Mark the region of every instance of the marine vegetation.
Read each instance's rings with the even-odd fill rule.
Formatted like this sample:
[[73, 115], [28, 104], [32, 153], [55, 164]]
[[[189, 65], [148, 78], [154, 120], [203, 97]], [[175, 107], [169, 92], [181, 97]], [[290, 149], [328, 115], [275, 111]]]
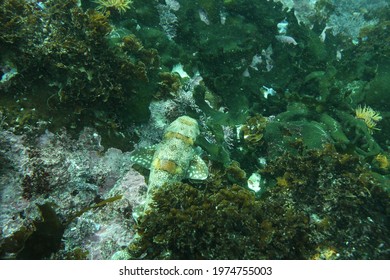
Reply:
[[240, 128], [240, 132], [242, 135], [243, 139], [250, 147], [255, 148], [256, 146], [260, 146], [262, 143], [263, 133], [266, 127], [267, 122], [267, 118], [264, 117], [260, 115], [257, 115], [247, 119], [246, 123], [241, 127]]
[[11, 259], [116, 259], [389, 259], [390, 111], [389, 107], [390, 39], [389, 1], [283, 0], [152, 0], [2, 0], [0, 6], [0, 257]]
[[[266, 168], [261, 172], [273, 186], [262, 198], [266, 206], [267, 216], [272, 224], [277, 224], [281, 219], [283, 224], [284, 219], [278, 215], [280, 214], [287, 218], [289, 215], [302, 217], [301, 226], [294, 228], [302, 233], [302, 243], [315, 251], [305, 252], [304, 258], [317, 258], [318, 254], [313, 253], [330, 247], [337, 253], [331, 258], [346, 259], [384, 259], [388, 257], [387, 248], [390, 241], [388, 237], [389, 223], [387, 218], [389, 214], [389, 196], [388, 181], [381, 185], [369, 168], [355, 155], [338, 153], [332, 145], [328, 145], [322, 150], [306, 150], [298, 143], [297, 148], [298, 154], [294, 155], [287, 153], [270, 161]], [[293, 252], [287, 252], [285, 246], [278, 246], [281, 253], [289, 255]], [[297, 244], [296, 249], [297, 256], [303, 253]], [[272, 249], [271, 258], [279, 258]], [[281, 231], [280, 240], [285, 239]]]
[[[10, 115], [7, 124], [23, 131], [37, 121], [48, 121], [52, 118], [52, 130], [59, 129], [63, 126], [74, 129], [76, 133], [82, 129], [81, 122], [99, 126], [104, 138], [119, 139], [124, 119], [142, 120], [149, 116], [148, 107], [155, 91], [157, 91], [159, 78], [158, 73], [159, 58], [156, 49], [143, 47], [142, 43], [128, 29], [119, 35], [109, 20], [107, 15], [91, 9], [84, 10], [73, 0], [60, 1], [54, 0], [46, 3], [43, 10], [35, 10], [25, 0], [6, 0], [2, 6], [1, 25], [7, 27], [1, 29], [0, 36], [1, 62], [14, 67], [17, 74], [5, 83], [1, 84], [3, 104], [11, 103], [14, 97], [19, 98], [19, 102], [14, 107], [0, 105]], [[14, 116], [20, 110], [26, 113], [24, 118]]]
[[261, 195], [261, 199], [256, 199], [254, 193], [244, 187], [229, 182], [228, 174], [217, 170], [213, 170], [214, 178], [203, 184], [193, 185], [186, 183], [166, 184], [155, 192], [151, 208], [136, 227], [139, 238], [128, 247], [130, 257], [138, 259], [317, 259], [321, 258], [336, 259], [386, 259], [388, 255], [387, 249], [390, 244], [388, 219], [390, 202], [389, 191], [379, 187], [369, 170], [356, 156], [338, 153], [331, 144], [322, 150], [306, 150], [298, 143], [297, 148], [298, 154], [287, 153], [272, 160], [261, 172], [268, 182], [266, 191]]
[[132, 258], [142, 259], [246, 259], [261, 258], [260, 244], [262, 239], [268, 236], [261, 237], [262, 222], [260, 213], [259, 202], [255, 200], [254, 194], [237, 185], [214, 187], [211, 191], [207, 188], [189, 185], [189, 184], [178, 183], [164, 186], [155, 192], [151, 209], [141, 220], [137, 226], [137, 231], [141, 238], [129, 245], [129, 252]]
[[113, 9], [118, 11], [121, 14], [125, 13], [126, 11], [130, 9], [133, 2], [133, 0], [95, 0], [94, 3], [98, 4], [97, 8], [95, 8], [99, 11], [102, 11], [103, 13], [107, 12], [107, 10]]
[[363, 120], [370, 132], [373, 133], [374, 130], [378, 130], [380, 129], [376, 127], [378, 120], [379, 122], [382, 118], [382, 117], [379, 112], [374, 111], [371, 107], [367, 106], [361, 107], [360, 105], [356, 108], [355, 112], [356, 118], [359, 119]]

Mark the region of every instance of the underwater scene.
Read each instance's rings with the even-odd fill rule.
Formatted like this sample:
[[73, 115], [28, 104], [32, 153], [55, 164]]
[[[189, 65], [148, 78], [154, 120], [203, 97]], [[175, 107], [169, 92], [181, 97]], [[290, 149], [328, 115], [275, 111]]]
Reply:
[[30, 0], [0, 0], [0, 259], [71, 260], [185, 259], [198, 260], [239, 259], [282, 260], [390, 259], [390, 0]]

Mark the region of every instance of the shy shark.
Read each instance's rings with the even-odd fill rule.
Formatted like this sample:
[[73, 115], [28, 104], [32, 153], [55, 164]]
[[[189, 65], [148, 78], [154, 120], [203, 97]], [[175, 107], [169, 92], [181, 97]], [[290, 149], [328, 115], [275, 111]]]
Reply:
[[187, 116], [181, 116], [171, 123], [165, 130], [163, 139], [159, 144], [149, 147], [138, 149], [131, 154], [131, 161], [146, 168], [150, 169], [150, 173], [148, 185], [148, 191], [144, 209], [148, 207], [153, 191], [167, 183], [172, 183], [179, 182], [185, 178], [197, 180], [205, 180], [208, 176], [208, 169], [207, 165], [198, 154], [195, 149], [194, 143], [199, 133], [199, 128], [196, 120]]

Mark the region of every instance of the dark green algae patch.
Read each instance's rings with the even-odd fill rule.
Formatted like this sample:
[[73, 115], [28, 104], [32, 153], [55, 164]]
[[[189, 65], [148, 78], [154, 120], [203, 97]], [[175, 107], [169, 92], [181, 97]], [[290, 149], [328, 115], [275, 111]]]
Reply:
[[[196, 183], [187, 181], [165, 186], [156, 192], [152, 209], [135, 225], [140, 238], [127, 249], [133, 259], [386, 259], [390, 258], [389, 221], [389, 145], [390, 114], [388, 101], [390, 69], [389, 48], [389, 15], [381, 10], [365, 16], [378, 19], [379, 24], [362, 29], [356, 46], [344, 35], [333, 36], [329, 31], [324, 42], [318, 38], [334, 8], [329, 1], [320, 1], [316, 9], [322, 9], [322, 16], [313, 21], [313, 29], [298, 23], [293, 12], [283, 11], [281, 4], [270, 1], [180, 1], [181, 8], [176, 12], [175, 36], [171, 41], [162, 30], [156, 4], [165, 1], [134, 1], [133, 7], [121, 15], [114, 11], [104, 14], [95, 10], [95, 4], [84, 1], [47, 1], [44, 10], [22, 0], [3, 0], [0, 12], [0, 64], [3, 75], [16, 68], [17, 74], [0, 85], [0, 124], [2, 130], [9, 130], [32, 139], [47, 129], [55, 133], [65, 128], [71, 135], [77, 135], [86, 126], [96, 127], [104, 146], [131, 150], [140, 137], [133, 127], [148, 122], [150, 115], [149, 106], [152, 101], [175, 100], [181, 88], [189, 84], [170, 70], [180, 62], [192, 77], [198, 70], [204, 80], [194, 89], [194, 102], [200, 111], [190, 107], [181, 108], [181, 112], [202, 121], [201, 134], [196, 144], [203, 148], [205, 157], [211, 162], [210, 178], [206, 182]], [[42, 240], [49, 234], [44, 225], [39, 225], [40, 230], [20, 233], [20, 242], [28, 244], [18, 258], [50, 258], [50, 253], [57, 251], [65, 221], [60, 227], [54, 219], [57, 234], [52, 246], [38, 255], [28, 253], [32, 240]], [[25, 177], [23, 184], [26, 200], [35, 195], [49, 195], [53, 188], [45, 179], [45, 170], [38, 168], [33, 177]], [[380, 130], [369, 130], [363, 120], [355, 118], [355, 110], [359, 104], [371, 106], [384, 117], [377, 126]], [[258, 72], [249, 67], [250, 78], [242, 76], [253, 57], [268, 49], [271, 44], [273, 69], [269, 72], [263, 62]], [[298, 42], [297, 46], [283, 44], [275, 40], [277, 22], [289, 21], [288, 34]], [[256, 194], [247, 188], [247, 180], [252, 172], [258, 172], [265, 181], [262, 191]], [[246, 127], [227, 142], [224, 127]], [[263, 86], [272, 87], [277, 94], [267, 98], [262, 94]], [[70, 258], [86, 258], [81, 249], [66, 256]], [[209, 25], [198, 19], [200, 9], [208, 15]], [[225, 24], [221, 24], [221, 11], [227, 15]], [[259, 158], [266, 158], [266, 166], [259, 163]], [[6, 162], [5, 156], [0, 152], [0, 162]], [[211, 132], [215, 141], [206, 138]], [[341, 50], [341, 60], [335, 55]], [[179, 113], [172, 112], [171, 120]]]
[[219, 167], [213, 171], [213, 178], [206, 183], [198, 186], [182, 183], [164, 186], [155, 192], [153, 205], [136, 227], [137, 231], [141, 238], [129, 246], [130, 257], [137, 259], [333, 259], [387, 259], [388, 253], [377, 249], [388, 245], [389, 220], [385, 219], [389, 214], [389, 192], [379, 186], [369, 170], [363, 167], [357, 156], [338, 153], [331, 145], [322, 150], [304, 150], [300, 147], [296, 149], [297, 155], [287, 153], [271, 161], [261, 173], [270, 181], [268, 188], [259, 198], [252, 192], [231, 181], [240, 179], [237, 170], [222, 171]]

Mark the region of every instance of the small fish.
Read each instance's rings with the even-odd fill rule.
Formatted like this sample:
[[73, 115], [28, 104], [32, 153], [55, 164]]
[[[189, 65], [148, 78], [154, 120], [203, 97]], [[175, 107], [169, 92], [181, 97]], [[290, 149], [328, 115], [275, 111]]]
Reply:
[[148, 185], [148, 192], [145, 207], [147, 208], [151, 199], [151, 195], [155, 189], [162, 187], [166, 183], [172, 183], [179, 182], [183, 179], [187, 178], [197, 180], [205, 180], [208, 176], [208, 169], [207, 165], [196, 152], [194, 148], [194, 143], [199, 133], [199, 128], [196, 120], [187, 116], [181, 116], [174, 121], [167, 127], [162, 141], [158, 144], [150, 147], [142, 148], [132, 153], [131, 158], [133, 162], [151, 170]]
[[274, 96], [276, 95], [276, 91], [272, 88], [269, 88], [265, 86], [262, 86], [261, 92], [262, 92], [265, 99], [268, 99], [269, 94], [270, 96]]
[[286, 35], [288, 26], [288, 21], [287, 23], [286, 19], [285, 19], [277, 24], [278, 32], [281, 35]]
[[220, 18], [220, 23], [223, 25], [226, 23], [227, 13], [225, 10], [220, 10], [220, 14], [219, 12]]
[[286, 44], [291, 44], [296, 45], [298, 44], [293, 37], [284, 35], [276, 35], [275, 37], [278, 41], [283, 43]]
[[273, 61], [271, 57], [271, 56], [273, 53], [273, 49], [271, 43], [267, 48], [265, 51], [263, 48], [262, 53], [262, 54], [265, 58], [266, 64], [266, 68], [267, 72], [271, 71], [273, 67]]
[[256, 55], [253, 56], [252, 61], [250, 65], [250, 67], [257, 71], [258, 71], [258, 70], [257, 66], [261, 64], [262, 64], [262, 59], [261, 55], [256, 54]]
[[201, 8], [198, 11], [199, 16], [201, 21], [205, 23], [206, 25], [210, 25], [209, 17], [208, 16], [205, 10]]
[[250, 77], [249, 69], [247, 67], [242, 74], [243, 77]]
[[39, 2], [36, 3], [36, 5], [40, 8], [38, 9], [45, 10], [46, 8], [46, 7], [44, 3], [39, 1]]
[[324, 42], [326, 38], [326, 31], [333, 28], [332, 26], [328, 26], [326, 25], [324, 29], [322, 31], [319, 37], [322, 42]]

